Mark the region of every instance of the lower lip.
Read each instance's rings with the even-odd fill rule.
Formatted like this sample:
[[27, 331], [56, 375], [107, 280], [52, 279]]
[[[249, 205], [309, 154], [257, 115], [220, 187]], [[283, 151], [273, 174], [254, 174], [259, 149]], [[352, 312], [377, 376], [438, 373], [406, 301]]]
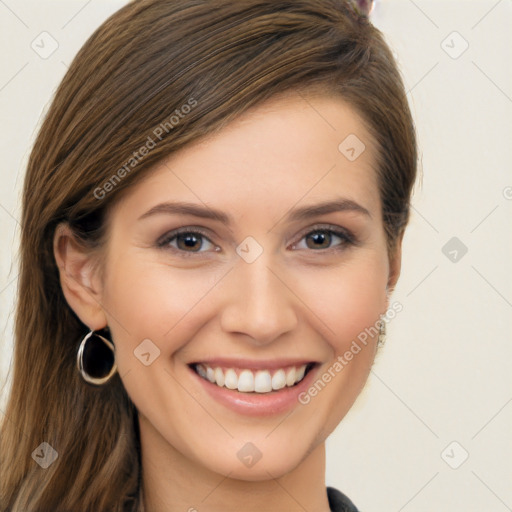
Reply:
[[319, 365], [315, 364], [311, 369], [299, 383], [291, 387], [285, 387], [280, 390], [266, 393], [245, 393], [219, 386], [199, 376], [193, 369], [189, 367], [190, 371], [203, 387], [206, 392], [215, 400], [230, 409], [240, 414], [251, 416], [268, 416], [283, 413], [300, 404], [299, 399], [299, 395], [309, 387], [318, 369]]

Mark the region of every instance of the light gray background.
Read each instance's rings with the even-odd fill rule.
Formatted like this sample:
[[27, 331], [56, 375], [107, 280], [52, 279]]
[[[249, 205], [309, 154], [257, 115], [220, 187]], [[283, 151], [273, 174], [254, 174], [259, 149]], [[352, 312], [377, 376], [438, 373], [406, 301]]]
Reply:
[[[417, 126], [424, 177], [415, 188], [412, 219], [405, 236], [402, 275], [392, 300], [401, 302], [403, 309], [388, 326], [388, 342], [378, 357], [369, 382], [352, 410], [328, 441], [327, 483], [347, 493], [362, 511], [469, 511], [504, 512], [512, 509], [512, 409], [511, 362], [512, 254], [511, 225], [512, 201], [511, 145], [512, 125], [512, 0], [380, 0], [372, 13], [373, 22], [384, 32], [400, 63]], [[0, 70], [0, 238], [0, 382], [9, 385], [8, 373], [12, 355], [12, 326], [16, 289], [20, 191], [27, 160], [41, 116], [72, 59], [87, 37], [112, 13], [127, 2], [120, 0], [34, 1], [0, 0], [0, 43], [2, 63]], [[59, 43], [55, 52], [44, 60], [31, 47], [31, 43], [42, 52], [51, 50], [51, 40], [41, 32], [46, 31]], [[0, 414], [5, 404], [5, 391], [0, 402]]]

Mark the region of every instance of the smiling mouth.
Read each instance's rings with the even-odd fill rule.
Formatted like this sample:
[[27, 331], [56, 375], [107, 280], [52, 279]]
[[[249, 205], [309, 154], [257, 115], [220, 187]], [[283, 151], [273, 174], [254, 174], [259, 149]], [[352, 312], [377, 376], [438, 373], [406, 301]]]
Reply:
[[255, 371], [249, 369], [237, 368], [212, 367], [205, 363], [196, 363], [189, 365], [200, 377], [219, 387], [238, 391], [244, 393], [269, 393], [292, 387], [302, 381], [307, 374], [316, 364], [312, 362], [298, 366], [292, 366], [270, 370], [263, 369]]

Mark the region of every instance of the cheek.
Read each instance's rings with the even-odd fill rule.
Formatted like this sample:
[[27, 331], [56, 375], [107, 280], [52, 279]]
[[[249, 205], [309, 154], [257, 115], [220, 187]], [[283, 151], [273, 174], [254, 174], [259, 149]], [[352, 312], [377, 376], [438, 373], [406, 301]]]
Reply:
[[122, 363], [125, 354], [130, 355], [137, 346], [145, 339], [150, 339], [157, 345], [163, 356], [168, 356], [185, 344], [193, 332], [194, 310], [208, 294], [221, 277], [218, 272], [206, 272], [200, 269], [195, 270], [171, 268], [146, 258], [126, 257], [113, 266], [106, 281], [104, 306], [111, 318], [113, 333], [116, 339], [120, 340], [119, 359]]
[[308, 273], [304, 273], [300, 281], [303, 296], [308, 296], [307, 300], [318, 317], [324, 324], [323, 334], [337, 355], [340, 353], [367, 328], [374, 326], [380, 314], [385, 312], [387, 299], [386, 288], [388, 267], [386, 258], [373, 257], [369, 256], [341, 266], [336, 270], [331, 269], [320, 272], [310, 273], [310, 278], [306, 277]]

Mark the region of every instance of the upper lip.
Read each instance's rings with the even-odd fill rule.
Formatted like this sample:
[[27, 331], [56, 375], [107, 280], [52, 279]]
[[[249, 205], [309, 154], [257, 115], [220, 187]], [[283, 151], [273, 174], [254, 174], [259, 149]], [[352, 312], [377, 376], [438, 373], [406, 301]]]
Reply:
[[234, 368], [240, 368], [252, 370], [278, 369], [292, 366], [299, 367], [305, 364], [316, 363], [316, 361], [309, 359], [271, 359], [265, 360], [239, 359], [215, 358], [210, 358], [212, 359], [199, 360], [190, 363], [191, 367], [197, 364], [204, 364], [213, 368], [217, 367]]

